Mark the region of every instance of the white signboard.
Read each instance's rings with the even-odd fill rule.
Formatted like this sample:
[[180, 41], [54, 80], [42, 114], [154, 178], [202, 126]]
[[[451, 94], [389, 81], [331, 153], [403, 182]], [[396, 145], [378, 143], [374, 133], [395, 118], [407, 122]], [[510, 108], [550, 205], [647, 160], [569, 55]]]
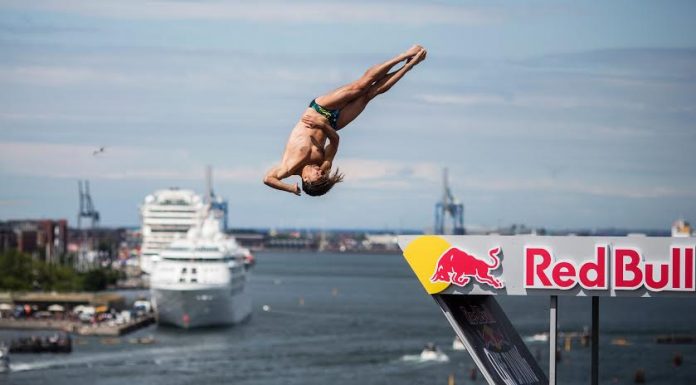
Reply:
[[692, 296], [696, 293], [696, 238], [643, 237], [511, 236], [401, 236], [398, 241], [409, 264], [429, 294], [551, 295], [594, 296]]

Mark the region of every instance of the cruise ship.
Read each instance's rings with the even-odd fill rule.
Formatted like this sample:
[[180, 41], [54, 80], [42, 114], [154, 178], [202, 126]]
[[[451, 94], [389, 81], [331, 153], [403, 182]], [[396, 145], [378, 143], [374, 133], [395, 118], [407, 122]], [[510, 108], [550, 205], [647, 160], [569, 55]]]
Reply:
[[190, 190], [185, 190], [173, 188], [156, 191], [146, 197], [144, 203], [141, 207], [142, 227], [142, 239], [140, 267], [144, 273], [149, 274], [153, 271], [153, 264], [158, 258], [159, 253], [167, 247], [178, 237], [184, 237], [190, 228], [201, 221], [208, 211], [208, 206], [199, 195]]
[[222, 232], [219, 221], [211, 214], [199, 224], [189, 229], [185, 238], [176, 240], [160, 253], [151, 275], [151, 295], [159, 323], [189, 328], [219, 325], [228, 325], [241, 322], [251, 314], [251, 301], [245, 289], [246, 273], [244, 258], [247, 250], [239, 246], [233, 237], [229, 237]]

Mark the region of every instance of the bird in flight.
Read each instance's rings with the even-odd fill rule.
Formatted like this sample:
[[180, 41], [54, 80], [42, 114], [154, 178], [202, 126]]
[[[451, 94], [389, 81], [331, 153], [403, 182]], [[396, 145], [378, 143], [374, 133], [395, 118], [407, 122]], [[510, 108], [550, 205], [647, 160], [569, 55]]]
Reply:
[[98, 150], [94, 150], [92, 154], [94, 156], [95, 156], [101, 153], [104, 153], [105, 149], [105, 147], [101, 146]]

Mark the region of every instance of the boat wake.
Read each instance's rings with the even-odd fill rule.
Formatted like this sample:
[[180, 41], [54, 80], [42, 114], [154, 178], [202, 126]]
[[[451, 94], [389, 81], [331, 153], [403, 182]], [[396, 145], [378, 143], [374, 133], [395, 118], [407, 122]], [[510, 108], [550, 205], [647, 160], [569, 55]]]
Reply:
[[443, 355], [433, 358], [425, 358], [418, 354], [413, 355], [405, 355], [400, 358], [400, 361], [414, 363], [429, 363], [433, 362], [442, 363], [449, 362], [448, 356], [443, 354]]
[[416, 355], [406, 355], [402, 356], [401, 360], [407, 362], [423, 363], [432, 362], [449, 362], [449, 357], [442, 351], [433, 343], [428, 343], [424, 348], [420, 354]]
[[58, 368], [83, 367], [91, 368], [101, 366], [113, 366], [113, 362], [117, 362], [121, 365], [148, 364], [161, 365], [167, 361], [181, 360], [183, 355], [186, 358], [207, 351], [224, 351], [228, 346], [225, 344], [209, 344], [205, 346], [195, 347], [182, 346], [184, 347], [162, 347], [132, 351], [111, 352], [86, 356], [82, 354], [68, 358], [56, 359], [42, 361], [23, 363], [14, 362], [9, 364], [10, 372], [21, 372], [43, 370]]

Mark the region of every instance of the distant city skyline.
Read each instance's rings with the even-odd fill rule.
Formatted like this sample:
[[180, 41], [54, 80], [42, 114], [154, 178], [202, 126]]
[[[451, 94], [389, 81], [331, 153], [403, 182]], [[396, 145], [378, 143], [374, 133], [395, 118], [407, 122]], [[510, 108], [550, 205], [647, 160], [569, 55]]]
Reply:
[[[442, 167], [448, 167], [453, 194], [465, 204], [465, 226], [492, 227], [521, 223], [531, 227], [668, 229], [676, 218], [696, 221], [696, 22], [696, 3], [685, 1], [493, 2], [425, 1], [289, 2], [148, 1], [0, 0], [0, 193], [0, 220], [15, 218], [64, 218], [75, 225], [78, 208], [77, 180], [87, 178], [104, 226], [138, 226], [140, 203], [154, 190], [175, 186], [205, 193], [205, 165], [212, 165], [215, 191], [230, 201], [230, 227], [333, 228], [428, 228], [433, 226], [434, 205], [441, 196]], [[428, 59], [387, 94], [376, 99], [356, 122], [341, 131], [341, 146], [335, 162], [347, 175], [325, 198], [298, 197], [273, 191], [261, 183], [264, 172], [278, 161], [287, 136], [311, 98], [356, 78], [368, 67], [410, 47], [415, 42], [429, 49]]]

